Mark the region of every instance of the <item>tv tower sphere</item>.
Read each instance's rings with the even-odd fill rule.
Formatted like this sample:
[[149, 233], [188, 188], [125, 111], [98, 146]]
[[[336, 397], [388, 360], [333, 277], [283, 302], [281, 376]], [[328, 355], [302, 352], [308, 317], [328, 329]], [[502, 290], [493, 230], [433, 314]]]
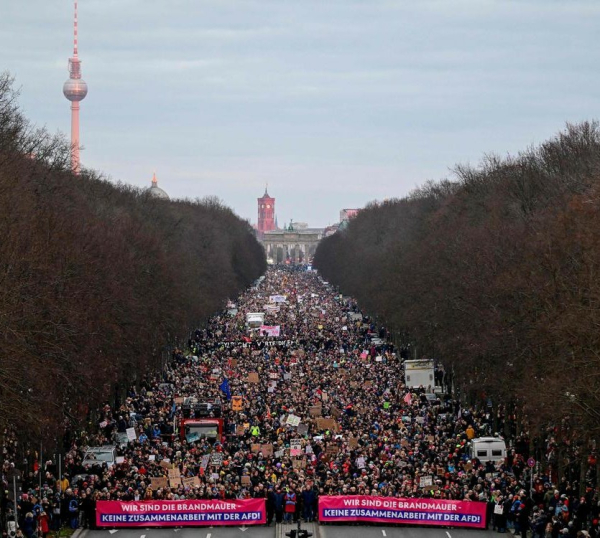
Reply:
[[70, 78], [63, 84], [63, 93], [66, 98], [71, 101], [81, 101], [86, 97], [88, 90], [87, 83], [82, 79], [78, 79]]

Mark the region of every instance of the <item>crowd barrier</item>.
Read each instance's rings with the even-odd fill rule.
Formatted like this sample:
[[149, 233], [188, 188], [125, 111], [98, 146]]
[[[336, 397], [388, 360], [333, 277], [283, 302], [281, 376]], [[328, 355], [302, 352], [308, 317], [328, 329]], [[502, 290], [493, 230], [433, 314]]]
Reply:
[[100, 527], [153, 527], [219, 525], [253, 525], [266, 524], [266, 508], [264, 499], [248, 499], [246, 500], [197, 500], [128, 502], [114, 501], [98, 501], [96, 507], [96, 524]]
[[370, 496], [324, 496], [319, 498], [319, 523], [336, 522], [355, 522], [444, 526], [482, 528], [486, 527], [486, 503], [437, 499], [398, 498]]

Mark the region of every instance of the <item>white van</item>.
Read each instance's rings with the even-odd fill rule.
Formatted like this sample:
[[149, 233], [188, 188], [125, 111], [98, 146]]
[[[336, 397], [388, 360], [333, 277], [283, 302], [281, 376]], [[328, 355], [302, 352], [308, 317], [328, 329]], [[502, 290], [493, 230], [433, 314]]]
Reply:
[[489, 461], [494, 462], [504, 461], [507, 454], [505, 441], [503, 439], [495, 437], [482, 437], [480, 438], [474, 438], [471, 442], [471, 457], [475, 458], [484, 463]]
[[256, 312], [252, 313], [246, 313], [246, 324], [248, 328], [255, 329], [259, 327], [264, 324], [264, 320], [265, 314], [262, 312]]

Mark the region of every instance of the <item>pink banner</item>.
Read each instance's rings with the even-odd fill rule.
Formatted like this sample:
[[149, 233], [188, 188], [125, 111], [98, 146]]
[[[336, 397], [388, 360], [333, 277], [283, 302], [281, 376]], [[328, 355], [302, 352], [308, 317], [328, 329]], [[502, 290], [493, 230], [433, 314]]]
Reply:
[[485, 528], [486, 508], [486, 503], [480, 502], [457, 501], [442, 499], [418, 499], [366, 496], [320, 496], [319, 501], [319, 522], [347, 522], [398, 523], [418, 525], [430, 525], [464, 527]]
[[259, 334], [266, 336], [279, 337], [280, 335], [280, 326], [270, 326], [262, 325], [259, 330]]
[[220, 525], [257, 525], [266, 523], [265, 499], [249, 499], [245, 500], [195, 500], [127, 502], [115, 501], [98, 501], [96, 508], [96, 522], [98, 526], [123, 527], [154, 527]]

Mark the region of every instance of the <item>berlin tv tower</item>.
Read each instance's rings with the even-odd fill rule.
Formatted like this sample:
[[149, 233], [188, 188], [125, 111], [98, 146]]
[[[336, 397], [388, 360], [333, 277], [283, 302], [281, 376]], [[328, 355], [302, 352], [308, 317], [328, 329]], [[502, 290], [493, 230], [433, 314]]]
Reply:
[[69, 79], [63, 84], [63, 93], [68, 100], [71, 101], [71, 166], [73, 173], [78, 174], [80, 169], [79, 148], [79, 111], [80, 107], [79, 102], [85, 98], [88, 90], [87, 85], [81, 77], [81, 63], [78, 57], [78, 30], [77, 7], [77, 0], [74, 0], [74, 46], [73, 55], [68, 61]]

